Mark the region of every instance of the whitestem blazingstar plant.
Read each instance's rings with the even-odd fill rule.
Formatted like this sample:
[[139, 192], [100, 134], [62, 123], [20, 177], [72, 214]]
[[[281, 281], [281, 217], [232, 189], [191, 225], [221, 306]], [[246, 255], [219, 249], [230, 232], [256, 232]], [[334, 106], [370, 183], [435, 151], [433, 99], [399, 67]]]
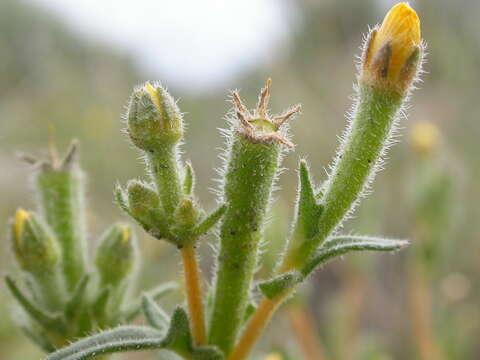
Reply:
[[[181, 161], [178, 147], [183, 138], [183, 119], [176, 103], [161, 85], [148, 83], [136, 89], [131, 98], [127, 115], [127, 132], [133, 144], [144, 153], [149, 181], [131, 180], [124, 189], [117, 187], [116, 195], [119, 206], [154, 238], [167, 241], [179, 248], [184, 266], [188, 313], [180, 305], [170, 318], [148, 295], [143, 298], [143, 312], [150, 326], [123, 326], [91, 336], [49, 356], [48, 360], [72, 360], [87, 359], [110, 353], [134, 350], [163, 349], [169, 350], [186, 359], [203, 360], [242, 360], [247, 358], [274, 312], [318, 266], [335, 257], [354, 251], [393, 251], [405, 247], [409, 242], [367, 236], [345, 235], [339, 233], [341, 225], [358, 203], [373, 179], [392, 140], [399, 114], [409, 95], [421, 67], [423, 55], [419, 20], [414, 10], [405, 2], [392, 7], [380, 26], [373, 29], [368, 36], [361, 61], [354, 109], [328, 178], [320, 187], [314, 187], [306, 160], [300, 161], [298, 199], [291, 233], [274, 277], [261, 282], [255, 287], [255, 270], [259, 261], [259, 244], [263, 237], [263, 228], [283, 152], [293, 146], [288, 134], [286, 121], [300, 111], [298, 105], [278, 116], [269, 115], [268, 105], [271, 89], [270, 79], [260, 94], [256, 109], [249, 111], [235, 90], [232, 94], [233, 108], [229, 129], [224, 132], [227, 142], [219, 208], [206, 217], [193, 195], [194, 174], [191, 166]], [[207, 297], [202, 287], [195, 250], [201, 236], [219, 223], [219, 244], [212, 290]], [[252, 299], [257, 290], [264, 296], [257, 307]]]
[[[38, 203], [38, 213], [18, 209], [10, 224], [9, 237], [21, 276], [24, 281], [16, 281], [10, 276], [5, 277], [7, 286], [25, 314], [25, 319], [19, 319], [19, 325], [26, 334], [46, 352], [52, 352], [80, 337], [84, 337], [100, 329], [105, 329], [133, 321], [141, 311], [141, 299], [132, 299], [130, 292], [133, 284], [138, 260], [135, 238], [130, 227], [120, 223], [112, 225], [101, 237], [93, 261], [89, 263], [87, 255], [87, 235], [85, 227], [84, 190], [84, 175], [78, 164], [77, 148], [74, 142], [62, 162], [53, 150], [50, 159], [44, 161], [26, 157], [35, 169], [34, 182]], [[150, 296], [158, 298], [176, 288], [175, 283], [168, 283], [150, 292]]]

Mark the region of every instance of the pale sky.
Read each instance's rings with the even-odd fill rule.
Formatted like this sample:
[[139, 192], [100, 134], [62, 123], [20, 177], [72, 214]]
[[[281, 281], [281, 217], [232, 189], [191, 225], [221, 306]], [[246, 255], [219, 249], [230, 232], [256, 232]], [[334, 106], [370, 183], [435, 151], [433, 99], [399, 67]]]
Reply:
[[198, 91], [222, 86], [258, 63], [269, 64], [277, 56], [280, 46], [286, 42], [294, 24], [293, 9], [286, 5], [288, 0], [244, 0], [238, 1], [212, 0], [28, 0], [47, 8], [65, 20], [75, 32], [84, 36], [89, 40], [108, 43], [132, 57], [148, 76], [162, 76], [161, 80], [182, 88], [194, 87]]

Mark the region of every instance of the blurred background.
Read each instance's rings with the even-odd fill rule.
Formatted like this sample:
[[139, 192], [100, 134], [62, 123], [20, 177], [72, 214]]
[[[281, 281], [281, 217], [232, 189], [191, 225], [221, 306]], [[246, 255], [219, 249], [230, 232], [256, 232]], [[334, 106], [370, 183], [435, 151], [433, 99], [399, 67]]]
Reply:
[[[269, 76], [273, 78], [272, 112], [279, 112], [295, 103], [303, 103], [303, 114], [291, 124], [295, 150], [287, 155], [266, 238], [265, 266], [259, 271], [259, 278], [267, 276], [287, 233], [296, 193], [296, 167], [300, 156], [309, 159], [317, 183], [325, 180], [325, 169], [334, 154], [350, 103], [355, 74], [355, 58], [369, 25], [376, 25], [396, 1], [384, 0], [252, 0], [236, 1], [72, 0], [0, 0], [0, 233], [5, 234], [7, 220], [19, 206], [29, 209], [35, 206], [30, 182], [31, 168], [16, 157], [19, 152], [44, 155], [52, 137], [62, 151], [74, 137], [79, 140], [82, 165], [87, 174], [90, 245], [92, 249], [98, 236], [113, 220], [126, 220], [112, 200], [114, 182], [144, 176], [139, 155], [121, 134], [123, 109], [133, 87], [146, 80], [160, 80], [179, 101], [188, 127], [184, 157], [191, 160], [197, 173], [197, 194], [208, 209], [216, 204], [212, 189], [223, 141], [217, 129], [225, 126], [228, 90], [236, 88], [253, 108], [258, 90]], [[361, 254], [327, 264], [275, 318], [253, 358], [272, 360], [291, 359], [379, 359], [480, 359], [480, 268], [479, 175], [480, 103], [478, 99], [480, 72], [480, 3], [476, 0], [419, 0], [410, 2], [422, 20], [423, 38], [428, 42], [428, 60], [420, 89], [414, 94], [408, 119], [402, 120], [401, 142], [390, 151], [387, 168], [378, 175], [373, 192], [363, 203], [345, 231], [411, 239], [410, 248], [395, 255]], [[154, 241], [137, 228], [144, 261], [139, 280], [139, 289], [179, 277], [179, 260], [174, 248]], [[0, 285], [0, 359], [39, 359], [42, 355], [14, 325], [15, 306], [2, 281]], [[4, 240], [0, 250], [0, 271], [2, 275], [14, 268], [9, 244]], [[210, 276], [212, 260], [210, 246], [202, 246], [204, 273]], [[128, 356], [132, 359], [153, 359], [157, 355], [145, 353]]]

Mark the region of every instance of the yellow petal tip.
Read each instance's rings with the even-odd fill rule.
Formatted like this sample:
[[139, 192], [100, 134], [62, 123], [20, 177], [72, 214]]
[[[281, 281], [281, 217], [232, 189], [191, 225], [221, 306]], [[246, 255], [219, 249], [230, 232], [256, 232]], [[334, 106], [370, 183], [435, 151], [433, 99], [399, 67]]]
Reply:
[[144, 86], [144, 90], [148, 93], [152, 101], [156, 108], [160, 111], [161, 109], [161, 105], [159, 96], [158, 91], [150, 82], [147, 82]]
[[15, 217], [15, 231], [16, 239], [18, 242], [20, 241], [24, 226], [25, 222], [30, 216], [30, 214], [26, 211], [25, 210], [21, 208], [17, 210]]

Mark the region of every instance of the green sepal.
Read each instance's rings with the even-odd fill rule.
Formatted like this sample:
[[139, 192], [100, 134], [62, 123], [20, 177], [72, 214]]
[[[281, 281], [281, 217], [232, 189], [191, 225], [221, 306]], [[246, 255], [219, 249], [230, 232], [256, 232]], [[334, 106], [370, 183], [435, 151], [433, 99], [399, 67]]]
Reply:
[[226, 205], [221, 205], [215, 210], [201, 221], [198, 225], [196, 225], [192, 231], [192, 236], [197, 237], [205, 234], [213, 228], [223, 216], [227, 208]]
[[285, 293], [289, 291], [293, 288], [298, 284], [303, 281], [304, 277], [300, 272], [295, 270], [280, 275], [272, 279], [259, 283], [258, 286], [263, 295], [268, 298], [272, 299], [277, 296]]
[[304, 266], [301, 271], [304, 277], [306, 277], [312, 273], [317, 267], [331, 259], [351, 252], [366, 251], [384, 251], [386, 252], [400, 250], [409, 244], [409, 242], [405, 240], [384, 239], [384, 238], [366, 236], [346, 235], [332, 237], [325, 241], [312, 258]]
[[183, 181], [183, 189], [184, 195], [188, 196], [192, 195], [195, 182], [195, 174], [191, 163], [187, 162], [185, 166], [185, 171]]
[[[158, 300], [164, 296], [178, 289], [179, 287], [177, 283], [173, 282], [167, 282], [156, 287], [143, 293], [154, 300]], [[122, 314], [121, 317], [126, 322], [130, 322], [134, 320], [140, 313], [142, 309], [142, 299], [138, 297], [138, 299], [131, 301]]]
[[164, 349], [172, 351], [186, 359], [193, 360], [224, 360], [223, 356], [216, 348], [209, 346], [196, 347], [193, 343], [188, 316], [183, 308], [177, 308], [173, 313], [166, 336], [163, 336], [162, 331], [152, 328], [135, 326], [122, 326], [81, 340], [48, 356], [46, 360], [85, 360], [112, 353], [131, 351], [136, 351], [158, 349]]
[[14, 280], [8, 276], [5, 277], [6, 284], [13, 296], [21, 306], [24, 311], [34, 320], [44, 327], [61, 333], [66, 331], [66, 325], [62, 316], [57, 314], [52, 314], [42, 309], [36, 305], [25, 296], [22, 292], [17, 286]]
[[77, 285], [77, 286], [73, 293], [70, 297], [68, 301], [66, 302], [65, 307], [64, 314], [65, 312], [65, 318], [70, 322], [74, 321], [80, 313], [83, 308], [86, 299], [87, 291], [87, 286], [90, 280], [89, 275], [85, 275]]
[[151, 296], [144, 294], [142, 297], [142, 309], [146, 319], [151, 326], [161, 331], [165, 332], [167, 331], [170, 320], [169, 316], [165, 313], [163, 309], [153, 300]]

